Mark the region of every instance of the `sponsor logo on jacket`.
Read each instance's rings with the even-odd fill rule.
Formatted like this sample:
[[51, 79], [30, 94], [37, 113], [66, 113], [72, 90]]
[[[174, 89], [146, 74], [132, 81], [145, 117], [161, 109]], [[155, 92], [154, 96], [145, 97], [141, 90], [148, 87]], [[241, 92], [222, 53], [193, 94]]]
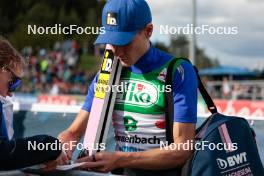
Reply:
[[124, 103], [132, 106], [149, 107], [156, 103], [158, 101], [159, 97], [158, 90], [156, 86], [150, 82], [133, 79], [127, 80], [128, 79], [123, 79], [124, 84], [126, 87], [126, 91], [124, 92], [120, 92], [117, 94], [116, 103], [118, 104], [122, 104]]

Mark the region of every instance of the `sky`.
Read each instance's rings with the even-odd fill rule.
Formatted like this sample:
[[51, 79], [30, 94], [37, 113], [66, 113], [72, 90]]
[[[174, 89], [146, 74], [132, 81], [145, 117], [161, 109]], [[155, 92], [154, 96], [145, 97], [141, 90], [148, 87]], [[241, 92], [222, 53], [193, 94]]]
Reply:
[[[208, 56], [218, 59], [222, 65], [229, 65], [262, 70], [264, 69], [264, 0], [205, 0], [197, 0], [197, 26], [205, 25], [227, 27], [237, 27], [238, 31], [236, 35], [203, 34], [197, 35], [197, 44], [199, 48], [203, 48]], [[192, 23], [191, 19], [192, 11], [192, 0], [146, 0], [151, 8], [154, 27], [154, 32], [152, 37], [152, 41], [159, 41], [163, 42], [167, 45], [169, 45], [169, 41], [170, 35], [166, 34], [160, 34], [160, 25], [167, 25], [171, 27], [176, 26], [176, 27], [185, 26]], [[174, 36], [178, 37], [175, 33]]]

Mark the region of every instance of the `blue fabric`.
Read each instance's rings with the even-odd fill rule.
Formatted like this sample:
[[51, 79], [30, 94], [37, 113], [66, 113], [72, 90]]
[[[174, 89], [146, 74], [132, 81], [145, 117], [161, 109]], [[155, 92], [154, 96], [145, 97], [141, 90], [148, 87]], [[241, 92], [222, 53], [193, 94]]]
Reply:
[[[195, 71], [190, 63], [184, 61], [177, 69], [174, 74], [173, 79], [174, 79], [174, 83], [172, 88], [173, 92], [174, 104], [174, 122], [193, 123], [197, 123], [197, 92], [198, 84], [196, 75]], [[170, 55], [153, 47], [151, 47], [138, 61], [138, 62], [129, 68], [133, 73], [140, 74], [151, 72], [151, 71], [160, 67], [169, 61], [174, 57]], [[94, 79], [89, 87], [85, 102], [82, 109], [90, 112], [93, 98], [94, 96], [94, 83], [96, 83], [98, 79], [98, 74]]]
[[102, 25], [105, 29], [105, 33], [100, 34], [94, 44], [111, 44], [120, 46], [125, 45], [132, 41], [137, 32], [145, 27], [145, 26], [152, 21], [151, 12], [149, 7], [145, 0], [111, 0], [106, 3], [103, 10], [102, 15]]
[[150, 72], [160, 67], [166, 63], [174, 57], [162, 51], [151, 46], [149, 50], [133, 65], [129, 68], [133, 73], [141, 74]]
[[196, 73], [192, 65], [186, 61], [180, 65], [175, 73], [173, 78], [174, 80], [173, 89], [172, 87], [173, 92], [174, 102], [174, 121], [177, 122], [196, 123], [197, 121], [197, 95], [198, 83]]
[[96, 84], [98, 80], [99, 72], [94, 78], [89, 87], [88, 86], [88, 91], [85, 99], [84, 106], [83, 104], [82, 109], [88, 112], [90, 112], [92, 104], [92, 103], [94, 96], [94, 88], [95, 82]]
[[[8, 140], [8, 138], [2, 137], [0, 137], [0, 171], [13, 170], [19, 169], [30, 166], [43, 163], [54, 160], [61, 154], [61, 150], [57, 147], [55, 149], [48, 144], [55, 144], [55, 143], [59, 144], [59, 140], [51, 136], [45, 135], [36, 135], [38, 136], [33, 136], [31, 137]], [[38, 146], [41, 144], [47, 146], [44, 150], [37, 147], [36, 151], [32, 147], [28, 147], [29, 142], [34, 143]]]
[[2, 104], [0, 101], [0, 113], [1, 111], [0, 116], [0, 137], [3, 136], [4, 136], [3, 123], [3, 119], [2, 115], [3, 117], [2, 110]]
[[3, 111], [2, 103], [0, 101], [0, 137], [6, 137], [7, 138], [8, 137], [7, 133], [7, 129], [6, 128], [4, 116]]

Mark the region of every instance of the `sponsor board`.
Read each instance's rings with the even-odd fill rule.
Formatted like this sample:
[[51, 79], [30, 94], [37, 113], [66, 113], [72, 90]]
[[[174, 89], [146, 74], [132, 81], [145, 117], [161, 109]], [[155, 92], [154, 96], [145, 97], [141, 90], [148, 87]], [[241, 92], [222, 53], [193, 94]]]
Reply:
[[38, 103], [44, 104], [48, 104], [63, 105], [77, 105], [78, 103], [77, 104], [77, 100], [74, 96], [60, 95], [56, 96], [48, 95], [40, 95], [38, 98]]
[[223, 100], [215, 99], [214, 101], [216, 105], [219, 112], [228, 115], [240, 116], [245, 117], [253, 117], [262, 118], [264, 121], [264, 101], [259, 101], [241, 100], [233, 100], [235, 101], [229, 100]]

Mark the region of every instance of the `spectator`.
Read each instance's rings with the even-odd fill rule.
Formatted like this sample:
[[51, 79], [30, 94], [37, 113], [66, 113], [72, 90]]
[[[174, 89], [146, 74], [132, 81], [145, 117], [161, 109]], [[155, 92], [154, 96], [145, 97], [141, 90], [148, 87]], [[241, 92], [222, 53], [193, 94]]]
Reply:
[[229, 84], [228, 80], [225, 76], [223, 79], [222, 87], [223, 97], [226, 99], [230, 97], [231, 92], [231, 88]]
[[[22, 51], [23, 55], [29, 57], [29, 63], [27, 71], [25, 77], [27, 84], [20, 89], [20, 91], [30, 93], [51, 93], [51, 94], [72, 93], [77, 94], [86, 93], [86, 91], [83, 91], [83, 84], [89, 83], [89, 78], [84, 71], [79, 69], [76, 67], [79, 61], [79, 51], [80, 51], [78, 43], [75, 41], [67, 40], [63, 42], [55, 42], [53, 49], [55, 50], [51, 51], [44, 49], [40, 49], [37, 56], [32, 55], [34, 52], [32, 47], [25, 47]], [[56, 76], [56, 81], [52, 80]], [[83, 46], [86, 47], [86, 45]]]
[[13, 139], [14, 130], [12, 126], [13, 116], [13, 105], [6, 97], [12, 95], [12, 92], [22, 83], [21, 77], [23, 74], [24, 61], [18, 52], [13, 48], [9, 42], [5, 40], [0, 38], [0, 104], [0, 111], [1, 109], [0, 118], [0, 170], [9, 170], [18, 169], [29, 166], [34, 165], [53, 160], [52, 163], [68, 162], [66, 155], [59, 148], [55, 149], [55, 150], [49, 147], [45, 150], [41, 150], [37, 148], [33, 149], [28, 148], [29, 142], [39, 144], [45, 144], [58, 142], [58, 139], [51, 136], [45, 135], [41, 135], [24, 138]]

